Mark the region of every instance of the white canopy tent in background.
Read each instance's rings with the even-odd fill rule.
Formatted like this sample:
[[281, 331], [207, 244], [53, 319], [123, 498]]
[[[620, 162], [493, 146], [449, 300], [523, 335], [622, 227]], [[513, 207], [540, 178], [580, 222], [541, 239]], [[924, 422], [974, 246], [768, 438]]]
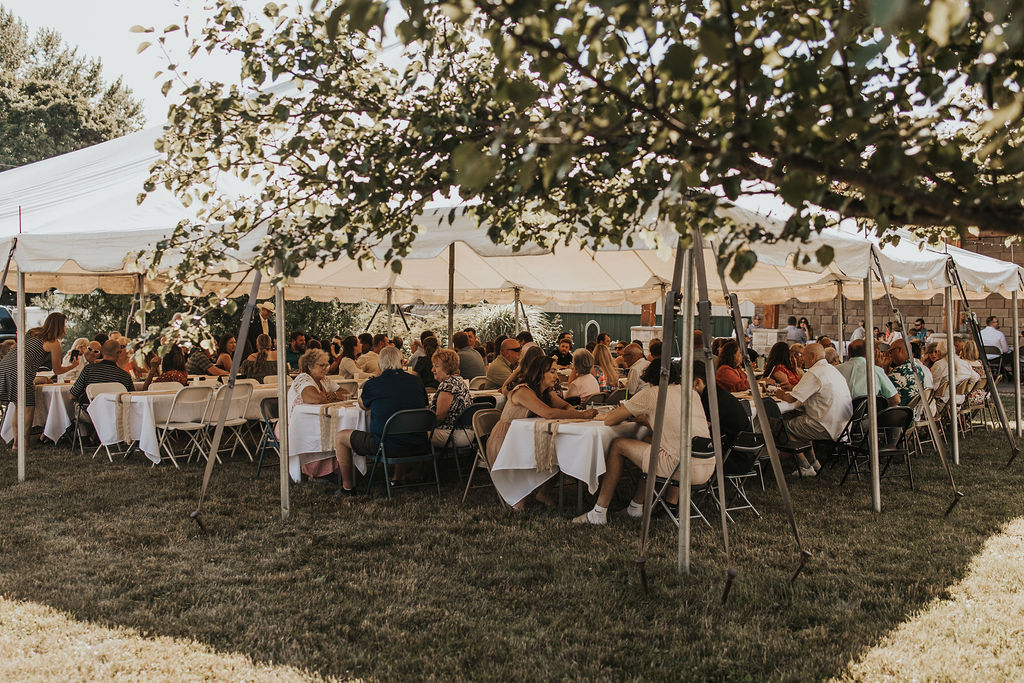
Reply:
[[[55, 287], [66, 293], [86, 293], [98, 288], [114, 293], [164, 290], [162, 278], [144, 283], [129, 255], [148, 249], [169, 235], [178, 221], [196, 216], [160, 187], [139, 206], [136, 199], [151, 166], [160, 157], [152, 147], [161, 129], [152, 128], [125, 137], [0, 174], [0, 253], [6, 253], [17, 238], [11, 270], [19, 275], [19, 291], [37, 291]], [[447, 221], [452, 207], [440, 207], [417, 218], [420, 232], [398, 275], [380, 260], [361, 267], [347, 259], [321, 267], [309, 267], [284, 287], [287, 298], [405, 303], [486, 302], [561, 303], [604, 305], [656, 302], [672, 279], [671, 240], [660, 253], [639, 239], [633, 248], [606, 246], [594, 251], [572, 243], [550, 253], [534, 246], [517, 252], [504, 245], [494, 245], [464, 208], [455, 207], [453, 222]], [[950, 288], [946, 264], [953, 257], [972, 296], [1014, 293], [1022, 287], [1021, 270], [1014, 265], [955, 248], [942, 252], [906, 240], [880, 248], [872, 239], [838, 229], [828, 229], [804, 243], [780, 242], [756, 245], [758, 264], [737, 283], [727, 283], [738, 298], [761, 304], [781, 303], [791, 298], [807, 301], [834, 300], [839, 285], [868, 283], [872, 299], [883, 295], [882, 285], [872, 282], [875, 253], [894, 295], [904, 299], [929, 298]], [[724, 207], [720, 213], [739, 224], [758, 224], [779, 235], [783, 223], [737, 207]], [[221, 192], [245, 193], [246, 185], [227, 173], [219, 180]], [[716, 278], [718, 268], [712, 247], [703, 252], [709, 277]], [[825, 267], [813, 257], [821, 247], [830, 247], [835, 258]], [[210, 279], [207, 288], [222, 293], [235, 284], [246, 286]], [[445, 276], [455, 255], [454, 287], [450, 290]], [[243, 247], [241, 258], [259, 242], [254, 238]], [[858, 299], [857, 287], [850, 287], [845, 296]], [[712, 291], [721, 291], [720, 282], [709, 282]], [[264, 286], [261, 297], [272, 293]]]

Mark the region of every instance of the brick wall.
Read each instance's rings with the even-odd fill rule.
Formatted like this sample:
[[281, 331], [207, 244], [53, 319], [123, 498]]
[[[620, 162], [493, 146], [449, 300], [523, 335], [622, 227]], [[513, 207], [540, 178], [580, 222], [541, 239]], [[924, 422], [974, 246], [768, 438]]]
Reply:
[[[785, 327], [788, 316], [807, 317], [815, 336], [826, 334], [835, 338], [837, 331], [838, 306], [835, 299], [825, 302], [803, 303], [793, 299], [779, 306], [779, 327]], [[896, 301], [909, 327], [917, 317], [924, 318], [927, 328], [942, 331], [945, 325], [943, 299], [941, 295], [925, 301]], [[1024, 265], [1024, 245], [1005, 246], [1003, 238], [981, 237], [970, 240], [963, 248], [992, 257]], [[971, 305], [983, 326], [985, 317], [991, 315], [1000, 316], [1003, 329], [1008, 330], [1012, 325], [1012, 301], [994, 294], [983, 301], [972, 301]], [[863, 302], [846, 299], [845, 339], [855, 329], [864, 318]], [[885, 322], [895, 320], [887, 301], [884, 297], [875, 301], [873, 306], [875, 325], [881, 327]], [[958, 320], [960, 308], [954, 291], [954, 325]], [[1024, 321], [1024, 312], [1020, 313]]]

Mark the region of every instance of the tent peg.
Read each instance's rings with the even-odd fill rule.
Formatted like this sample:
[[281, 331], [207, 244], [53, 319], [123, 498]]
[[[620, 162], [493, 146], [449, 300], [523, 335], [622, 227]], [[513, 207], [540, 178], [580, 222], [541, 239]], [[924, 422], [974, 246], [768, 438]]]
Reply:
[[199, 510], [195, 510], [190, 513], [190, 518], [194, 520], [198, 525], [200, 529], [204, 535], [209, 534], [206, 527], [202, 520], [201, 514]]
[[649, 594], [649, 588], [646, 570], [646, 557], [642, 555], [636, 558], [636, 565], [640, 575], [643, 592], [645, 596]]
[[724, 606], [728, 598], [732, 586], [735, 579], [738, 574], [738, 570], [733, 567], [728, 567], [726, 574], [727, 574], [721, 602]]
[[953, 500], [946, 510], [943, 516], [949, 516], [949, 515], [964, 496], [963, 492], [959, 490], [954, 491], [954, 496]]
[[812, 555], [808, 550], [801, 550], [799, 563], [789, 582], [790, 586], [792, 586], [804, 568], [807, 562], [811, 559]]

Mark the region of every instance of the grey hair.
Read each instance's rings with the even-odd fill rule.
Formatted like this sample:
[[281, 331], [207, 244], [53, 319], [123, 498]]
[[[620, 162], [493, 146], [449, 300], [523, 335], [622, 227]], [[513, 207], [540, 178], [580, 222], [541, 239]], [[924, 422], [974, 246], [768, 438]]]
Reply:
[[381, 370], [393, 370], [402, 368], [402, 354], [398, 349], [392, 346], [385, 346], [379, 353], [378, 364]]
[[572, 363], [578, 375], [586, 375], [592, 371], [594, 364], [594, 358], [590, 351], [584, 348], [580, 348], [573, 352], [572, 357]]
[[329, 358], [328, 354], [323, 349], [312, 349], [305, 352], [299, 359], [298, 363], [300, 372], [309, 373], [311, 368], [317, 364], [322, 358]]

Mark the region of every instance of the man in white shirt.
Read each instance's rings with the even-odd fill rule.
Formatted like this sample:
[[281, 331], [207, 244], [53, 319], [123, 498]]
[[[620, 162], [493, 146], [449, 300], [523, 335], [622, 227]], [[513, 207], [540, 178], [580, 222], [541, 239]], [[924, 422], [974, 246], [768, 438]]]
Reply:
[[985, 347], [993, 347], [998, 349], [999, 353], [986, 353], [986, 358], [992, 361], [1002, 356], [1002, 365], [1005, 371], [1008, 367], [1012, 376], [1012, 370], [1013, 356], [1004, 333], [999, 329], [1000, 323], [998, 316], [989, 316], [986, 320], [986, 325], [981, 331], [981, 338]]
[[373, 335], [372, 342], [372, 349], [365, 352], [356, 359], [356, 365], [359, 370], [375, 377], [381, 375], [381, 370], [379, 364], [379, 352], [389, 345], [388, 335], [382, 334]]
[[865, 322], [861, 320], [860, 326], [853, 331], [850, 338], [850, 342], [857, 340], [862, 340], [866, 338], [866, 333]]
[[624, 348], [623, 355], [626, 365], [629, 369], [626, 387], [627, 393], [630, 397], [637, 393], [647, 385], [641, 378], [644, 371], [650, 363], [644, 356], [642, 348], [635, 344], [631, 343]]
[[[823, 347], [815, 342], [804, 347], [803, 360], [806, 372], [791, 392], [781, 391], [776, 392], [777, 400], [789, 402], [798, 401], [805, 411], [785, 421], [788, 434], [796, 440], [811, 443], [816, 440], [834, 440], [839, 437], [853, 413], [852, 400], [847, 382], [839, 371], [825, 360]], [[812, 451], [810, 463], [802, 453], [796, 455], [802, 476], [814, 476], [821, 468]]]

